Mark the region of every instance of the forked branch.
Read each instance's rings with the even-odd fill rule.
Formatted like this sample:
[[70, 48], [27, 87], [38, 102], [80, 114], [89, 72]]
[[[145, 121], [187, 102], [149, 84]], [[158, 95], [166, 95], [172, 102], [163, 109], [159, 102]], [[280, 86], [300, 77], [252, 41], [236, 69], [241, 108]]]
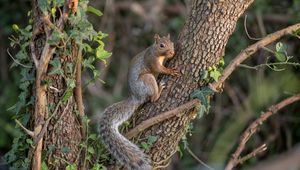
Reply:
[[[300, 100], [300, 93], [299, 93], [284, 100], [277, 104], [270, 107], [269, 108], [267, 111], [262, 113], [259, 118], [258, 118], [248, 126], [248, 127], [243, 133], [240, 138], [240, 140], [237, 148], [235, 152], [233, 153], [231, 158], [226, 166], [225, 170], [230, 170], [238, 164], [241, 160], [239, 157], [241, 153], [244, 149], [247, 141], [249, 140], [252, 135], [258, 131], [258, 126], [260, 125], [271, 116], [273, 115], [283, 108], [299, 100]], [[256, 153], [252, 152], [253, 153], [252, 156], [255, 156], [257, 152]], [[262, 150], [264, 150], [266, 149], [264, 149], [265, 145]]]

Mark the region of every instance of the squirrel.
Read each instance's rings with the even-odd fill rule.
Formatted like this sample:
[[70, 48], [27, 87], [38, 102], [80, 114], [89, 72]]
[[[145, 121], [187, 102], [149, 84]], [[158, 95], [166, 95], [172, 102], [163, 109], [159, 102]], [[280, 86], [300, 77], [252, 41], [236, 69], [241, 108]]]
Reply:
[[159, 98], [161, 93], [165, 86], [164, 83], [157, 84], [156, 78], [159, 73], [176, 76], [180, 73], [174, 68], [167, 68], [163, 65], [164, 61], [173, 57], [174, 55], [174, 47], [173, 43], [170, 39], [170, 35], [161, 37], [157, 34], [154, 35], [154, 43], [143, 51], [136, 55], [131, 61], [127, 78], [129, 90], [129, 97], [122, 101], [114, 104], [106, 108], [102, 116], [99, 120], [99, 133], [102, 139], [103, 144], [112, 155], [124, 166], [130, 170], [152, 170], [151, 160], [142, 150], [119, 133], [118, 128], [122, 123], [129, 119], [134, 112], [139, 106], [148, 101], [155, 102]]

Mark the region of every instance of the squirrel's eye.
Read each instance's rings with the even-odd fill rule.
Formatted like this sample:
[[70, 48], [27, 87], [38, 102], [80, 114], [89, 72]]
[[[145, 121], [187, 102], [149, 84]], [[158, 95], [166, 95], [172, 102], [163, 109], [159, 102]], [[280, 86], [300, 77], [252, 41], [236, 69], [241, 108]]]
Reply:
[[161, 43], [160, 46], [162, 48], [166, 47], [165, 46], [165, 44]]

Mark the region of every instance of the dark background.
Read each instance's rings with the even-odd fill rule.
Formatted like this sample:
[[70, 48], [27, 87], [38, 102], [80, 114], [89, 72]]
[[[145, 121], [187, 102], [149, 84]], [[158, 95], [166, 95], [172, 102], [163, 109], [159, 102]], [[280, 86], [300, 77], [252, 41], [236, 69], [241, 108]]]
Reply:
[[[119, 0], [111, 1], [98, 1], [92, 0], [91, 4], [105, 13], [101, 18], [93, 15], [89, 17], [95, 28], [109, 34], [106, 40], [106, 48], [114, 53], [106, 65], [100, 62], [96, 65], [101, 74], [99, 79], [94, 84], [88, 83], [92, 78], [92, 73], [84, 72], [83, 78], [85, 82], [84, 91], [84, 100], [86, 111], [90, 118], [95, 119], [100, 112], [108, 105], [124, 98], [127, 94], [126, 77], [129, 61], [136, 54], [152, 43], [154, 32], [163, 35], [170, 33], [174, 42], [184, 23], [184, 19], [189, 9], [187, 5], [189, 1], [167, 0], [123, 1]], [[232, 75], [230, 79], [226, 82], [224, 92], [214, 97], [210, 113], [194, 122], [191, 135], [187, 135], [189, 146], [200, 159], [212, 166], [222, 166], [229, 158], [242, 131], [263, 111], [273, 104], [287, 97], [300, 91], [300, 67], [282, 66], [283, 71], [275, 71], [267, 67], [263, 67], [258, 70], [239, 67]], [[18, 83], [20, 78], [19, 68], [9, 68], [13, 62], [12, 58], [6, 53], [8, 49], [13, 56], [17, 49], [10, 48], [9, 36], [14, 35], [11, 24], [16, 24], [20, 27], [26, 27], [28, 20], [27, 14], [31, 7], [29, 0], [0, 0], [0, 141], [0, 156], [4, 155], [10, 148], [14, 137], [20, 135], [13, 120], [15, 114], [7, 110], [17, 102], [19, 91]], [[246, 34], [244, 26], [245, 15], [247, 15], [247, 29], [251, 37], [259, 38], [300, 21], [300, 0], [256, 0], [252, 6], [239, 21], [235, 31], [226, 47], [225, 60], [226, 65], [243, 49], [257, 41], [249, 39]], [[300, 106], [299, 102], [289, 106], [273, 116], [260, 127], [261, 131], [252, 137], [248, 143], [245, 153], [251, 151], [265, 142], [268, 146], [268, 150], [254, 158], [249, 160], [239, 168], [250, 167], [282, 153], [295, 149], [300, 140], [300, 115]], [[189, 155], [187, 151], [177, 152], [171, 167], [178, 169], [197, 169], [199, 163]], [[300, 62], [300, 40], [291, 35], [279, 40], [288, 46], [288, 55], [293, 56], [292, 62]], [[273, 54], [265, 50], [261, 50], [246, 61], [247, 65], [253, 66], [274, 60]], [[274, 50], [275, 44], [268, 46], [269, 49]]]

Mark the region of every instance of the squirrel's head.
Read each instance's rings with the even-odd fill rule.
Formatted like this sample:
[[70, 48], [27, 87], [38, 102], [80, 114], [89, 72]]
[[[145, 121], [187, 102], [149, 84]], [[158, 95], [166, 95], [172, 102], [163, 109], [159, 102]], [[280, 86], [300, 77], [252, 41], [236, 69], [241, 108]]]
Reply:
[[174, 50], [174, 45], [172, 41], [170, 40], [170, 36], [169, 34], [166, 36], [161, 37], [157, 34], [155, 34], [154, 39], [154, 44], [156, 51], [157, 52], [159, 56], [164, 56], [168, 58], [169, 58], [173, 57], [175, 53]]

